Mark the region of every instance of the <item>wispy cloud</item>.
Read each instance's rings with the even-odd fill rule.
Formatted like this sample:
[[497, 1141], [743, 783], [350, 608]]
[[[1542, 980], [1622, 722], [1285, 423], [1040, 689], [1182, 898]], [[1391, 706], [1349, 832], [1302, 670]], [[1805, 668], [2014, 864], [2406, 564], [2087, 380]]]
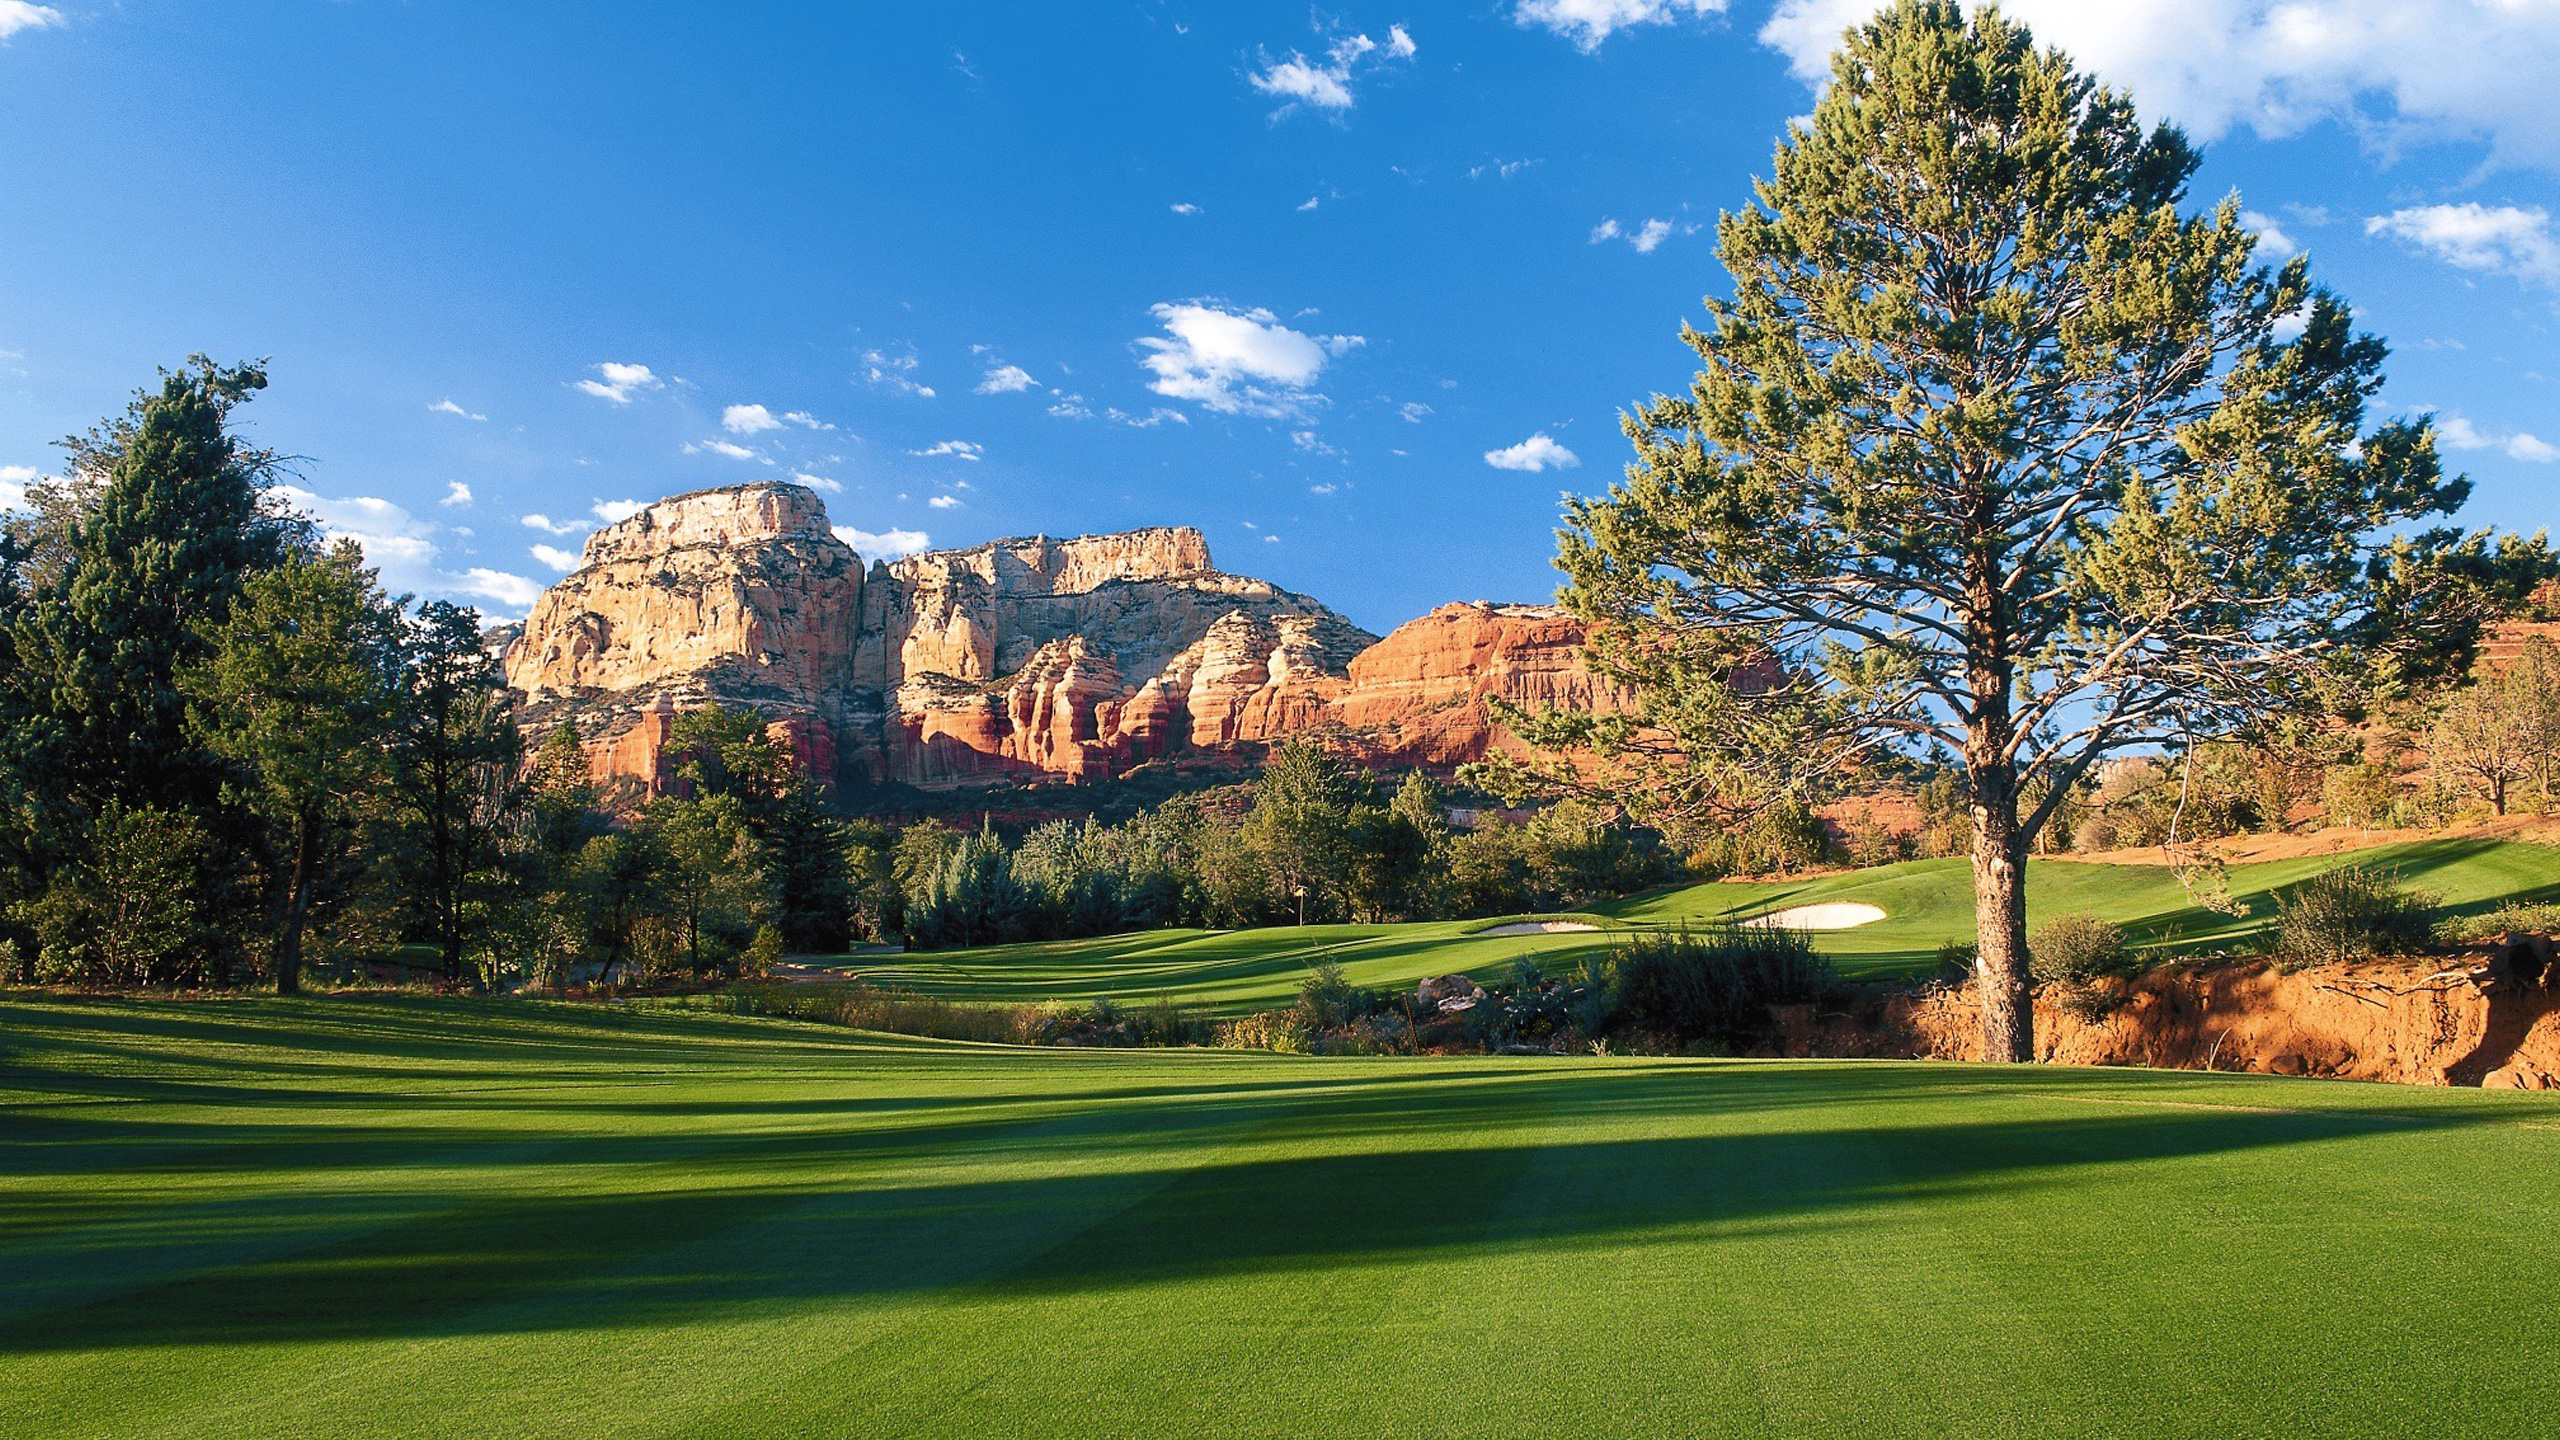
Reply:
[[1339, 36], [1327, 45], [1320, 60], [1294, 49], [1278, 60], [1264, 54], [1262, 69], [1246, 77], [1256, 91], [1286, 101], [1277, 115], [1303, 104], [1336, 113], [1353, 107], [1355, 78], [1388, 62], [1410, 59], [1416, 52], [1415, 42], [1402, 24], [1391, 26], [1383, 42], [1363, 33]]
[[1554, 469], [1577, 467], [1580, 463], [1579, 456], [1540, 430], [1520, 443], [1484, 453], [1484, 461], [1493, 468], [1534, 473]]
[[0, 512], [14, 511], [25, 507], [29, 488], [50, 478], [33, 467], [20, 465], [0, 466]]
[[2301, 247], [2274, 217], [2255, 210], [2242, 210], [2240, 218], [2242, 224], [2256, 234], [2261, 252], [2268, 258], [2278, 260], [2286, 259], [2300, 252]]
[[1697, 18], [1718, 14], [1726, 8], [1724, 0], [1520, 0], [1513, 13], [1517, 24], [1543, 27], [1569, 40], [1585, 53], [1594, 52], [1613, 32], [1633, 26], [1667, 24], [1682, 17]]
[[637, 393], [663, 388], [664, 381], [647, 365], [617, 362], [603, 362], [593, 367], [600, 378], [579, 380], [573, 384], [580, 391], [618, 405], [627, 405]]
[[772, 463], [758, 451], [735, 443], [714, 438], [695, 443], [687, 443], [683, 448], [685, 454], [710, 453], [741, 461]]
[[629, 518], [646, 508], [646, 502], [624, 499], [610, 501], [600, 500], [591, 505], [589, 512], [598, 519], [607, 523], [616, 523]]
[[1623, 238], [1638, 254], [1650, 254], [1675, 232], [1675, 221], [1658, 218], [1647, 219], [1633, 229], [1624, 228], [1616, 218], [1608, 218], [1589, 232], [1588, 243], [1597, 244]]
[[947, 510], [961, 507], [963, 502], [955, 496], [947, 494], [933, 496], [927, 503], [930, 507], [939, 510]]
[[565, 573], [578, 569], [582, 557], [576, 552], [545, 544], [536, 544], [530, 548], [530, 552], [536, 559], [558, 572]]
[[795, 471], [791, 477], [793, 481], [813, 489], [828, 493], [842, 493], [844, 487], [840, 482], [832, 478], [805, 471]]
[[2495, 433], [2485, 432], [2466, 416], [2457, 411], [2438, 411], [2431, 416], [2437, 437], [2450, 448], [2467, 451], [2498, 450], [2515, 460], [2528, 463], [2551, 463], [2560, 459], [2560, 449], [2528, 432], [2518, 431]]
[[722, 413], [722, 427], [733, 433], [747, 435], [779, 430], [783, 423], [763, 404], [735, 404], [725, 407]]
[[913, 379], [920, 363], [917, 355], [910, 349], [895, 351], [872, 347], [861, 353], [862, 378], [871, 385], [920, 398], [935, 398], [934, 388]]
[[443, 414], [475, 422], [485, 422], [488, 418], [485, 414], [472, 412], [448, 397], [427, 406], [431, 413]]
[[2560, 286], [2560, 240], [2555, 237], [2549, 213], [2539, 207], [2497, 206], [2463, 203], [2406, 208], [2366, 220], [2365, 232], [2402, 241], [2461, 269], [2502, 274], [2541, 285]]
[[1155, 376], [1149, 388], [1169, 398], [1191, 401], [1213, 411], [1275, 417], [1298, 415], [1324, 398], [1313, 388], [1329, 362], [1366, 342], [1358, 335], [1313, 335], [1290, 328], [1268, 309], [1235, 310], [1210, 302], [1161, 303], [1150, 309], [1168, 335], [1139, 338], [1142, 365]]
[[983, 448], [980, 444], [964, 440], [951, 439], [938, 442], [926, 448], [907, 451], [911, 455], [924, 458], [950, 457], [975, 462], [983, 459]]
[[915, 554], [930, 548], [930, 538], [925, 532], [901, 529], [893, 529], [882, 532], [869, 532], [848, 526], [837, 526], [832, 533], [861, 555], [874, 558], [897, 558]]
[[471, 489], [465, 482], [453, 481], [448, 484], [447, 493], [439, 503], [447, 507], [468, 507], [473, 503], [474, 497]]
[[65, 27], [69, 22], [59, 9], [25, 0], [0, 0], [0, 42], [4, 42], [22, 31]]
[[590, 522], [576, 519], [556, 520], [542, 513], [531, 513], [521, 517], [520, 522], [523, 526], [554, 535], [567, 535], [580, 533], [593, 528]]
[[1171, 213], [1184, 216], [1195, 216], [1202, 213], [1201, 207], [1196, 204], [1188, 202], [1176, 202], [1169, 206]]
[[987, 369], [974, 391], [979, 394], [994, 394], [1017, 393], [1031, 389], [1037, 383], [1028, 371], [1017, 365], [1003, 364]]

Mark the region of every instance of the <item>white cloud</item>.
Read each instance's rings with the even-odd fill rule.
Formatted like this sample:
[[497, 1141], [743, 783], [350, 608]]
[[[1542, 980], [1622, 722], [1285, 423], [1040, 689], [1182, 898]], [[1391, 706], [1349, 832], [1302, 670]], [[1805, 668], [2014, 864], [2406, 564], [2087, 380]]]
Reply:
[[478, 566], [455, 572], [444, 569], [439, 525], [415, 516], [398, 504], [375, 497], [329, 497], [291, 486], [279, 486], [271, 493], [311, 518], [326, 538], [354, 540], [391, 593], [444, 594], [489, 600], [513, 614], [522, 614], [541, 592], [541, 585], [522, 577]]
[[837, 428], [833, 423], [824, 421], [807, 411], [788, 411], [781, 417], [785, 422], [818, 431], [832, 431]]
[[951, 457], [975, 462], [983, 459], [983, 447], [978, 443], [957, 439], [938, 442], [927, 448], [907, 451], [911, 455], [924, 458]]
[[945, 494], [932, 497], [928, 502], [930, 507], [939, 510], [946, 510], [960, 507], [964, 503], [954, 495]]
[[1484, 458], [1488, 465], [1498, 469], [1536, 473], [1551, 469], [1572, 468], [1580, 464], [1579, 457], [1541, 431], [1512, 446], [1486, 452]]
[[2529, 463], [2550, 463], [2560, 459], [2560, 449], [2528, 432], [2492, 434], [2483, 431], [2461, 412], [2439, 411], [2431, 416], [2438, 440], [2452, 449], [2468, 451], [2499, 450], [2512, 459]]
[[1299, 430], [1291, 433], [1289, 439], [1295, 448], [1313, 455], [1330, 458], [1340, 456], [1342, 452], [1325, 441], [1314, 430]]
[[1321, 496], [1328, 496], [1336, 493], [1339, 487], [1336, 483], [1327, 482], [1308, 486], [1309, 493]]
[[736, 460], [770, 463], [761, 453], [749, 447], [718, 439], [710, 439], [697, 443], [688, 443], [683, 448], [686, 454], [712, 453]]
[[1307, 200], [1295, 207], [1297, 212], [1302, 213], [1318, 210], [1320, 203], [1320, 196], [1310, 196]]
[[2364, 228], [2369, 235], [2385, 235], [2419, 248], [2458, 268], [2511, 275], [2521, 280], [2560, 287], [2560, 239], [2555, 239], [2549, 213], [2543, 209], [2463, 203], [2412, 207], [2368, 219]]
[[448, 507], [468, 507], [473, 503], [474, 497], [470, 487], [464, 482], [454, 481], [449, 483], [447, 493], [439, 503]]
[[[2029, 25], [2040, 43], [2058, 46], [2104, 79], [2129, 90], [2148, 117], [2172, 120], [2205, 140], [2244, 126], [2269, 139], [2289, 136], [2325, 120], [2337, 120], [2384, 147], [2454, 137], [2482, 141], [2498, 164], [2560, 165], [2560, 107], [2550, 103], [2550, 77], [2560, 73], [2560, 10], [2545, 0], [2168, 0], [2164, 3], [2093, 3], [2089, 0], [2009, 0], [2002, 13]], [[1760, 32], [1761, 40], [1785, 54], [1800, 79], [1819, 85], [1843, 30], [1876, 12], [1877, 0], [1783, 0]]]
[[1422, 402], [1406, 402], [1400, 407], [1399, 414], [1403, 420], [1411, 424], [1420, 424], [1425, 418], [1433, 413], [1432, 407]]
[[64, 27], [68, 22], [59, 10], [27, 0], [0, 0], [0, 41], [4, 41], [22, 31]]
[[1503, 180], [1508, 180], [1518, 173], [1541, 162], [1534, 157], [1507, 161], [1498, 159], [1470, 167], [1465, 173], [1467, 179], [1472, 180], [1480, 179], [1489, 174]]
[[1326, 47], [1323, 59], [1317, 61], [1294, 49], [1281, 61], [1264, 56], [1264, 70], [1246, 77], [1256, 91], [1285, 100], [1281, 114], [1301, 103], [1332, 111], [1348, 110], [1355, 103], [1352, 88], [1356, 74], [1393, 60], [1411, 59], [1417, 49], [1404, 25], [1392, 26], [1384, 43], [1363, 33], [1339, 37]]
[[2242, 210], [2240, 218], [2242, 224], [2256, 233], [2261, 251], [2269, 258], [2280, 260], [2288, 258], [2300, 252], [2301, 247], [2281, 226], [2274, 218], [2255, 210]]
[[535, 558], [556, 571], [564, 573], [577, 569], [581, 562], [581, 556], [576, 552], [548, 545], [538, 544], [530, 547], [530, 552]]
[[591, 505], [590, 514], [607, 523], [615, 523], [629, 518], [646, 508], [646, 503], [635, 500], [598, 501]]
[[1189, 425], [1189, 417], [1184, 413], [1164, 407], [1152, 407], [1142, 415], [1124, 411], [1116, 407], [1106, 407], [1105, 418], [1110, 422], [1134, 428], [1153, 428], [1166, 423]]
[[601, 378], [576, 381], [575, 387], [584, 393], [626, 406], [637, 392], [661, 388], [664, 383], [647, 365], [613, 362], [604, 362], [593, 367]]
[[795, 471], [791, 477], [793, 481], [813, 489], [828, 493], [842, 493], [844, 487], [839, 481], [806, 471]]
[[461, 594], [493, 601], [505, 615], [520, 616], [529, 610], [543, 592], [544, 586], [524, 577], [483, 567], [473, 567], [463, 573], [452, 588]]
[[431, 413], [445, 414], [475, 422], [486, 422], [487, 415], [469, 411], [448, 397], [428, 406]]
[[736, 404], [725, 407], [722, 414], [722, 426], [732, 433], [748, 435], [781, 429], [783, 424], [763, 404]]
[[876, 347], [862, 352], [863, 378], [870, 384], [921, 398], [935, 398], [935, 389], [912, 378], [919, 365], [919, 359], [911, 349], [896, 354]]
[[1276, 534], [1265, 534], [1261, 537], [1265, 543], [1277, 544], [1281, 542], [1281, 537]]
[[28, 488], [49, 478], [32, 466], [0, 466], [0, 512], [14, 511], [25, 506]]
[[1615, 239], [1625, 239], [1638, 254], [1651, 254], [1675, 229], [1674, 221], [1658, 218], [1648, 219], [1632, 230], [1625, 228], [1614, 218], [1608, 218], [1589, 232], [1588, 243], [1599, 244]]
[[1194, 216], [1202, 213], [1201, 207], [1196, 204], [1188, 202], [1175, 202], [1169, 208], [1173, 214], [1185, 216]]
[[580, 533], [593, 527], [589, 522], [581, 520], [555, 520], [541, 513], [522, 515], [520, 523], [526, 527], [555, 535], [566, 535]]
[[1293, 415], [1322, 400], [1312, 387], [1330, 361], [1365, 343], [1362, 336], [1314, 336], [1285, 326], [1267, 309], [1238, 311], [1207, 303], [1158, 304], [1150, 310], [1171, 337], [1143, 337], [1136, 343], [1148, 352], [1140, 361], [1155, 377], [1149, 389], [1170, 398], [1188, 400], [1214, 411], [1276, 417]]
[[1683, 16], [1698, 18], [1723, 12], [1726, 0], [1519, 0], [1514, 12], [1515, 22], [1525, 26], [1542, 26], [1568, 39], [1587, 54], [1595, 50], [1615, 31], [1641, 24], [1668, 24]]
[[989, 368], [975, 389], [978, 394], [991, 394], [1017, 393], [1032, 388], [1036, 383], [1033, 377], [1022, 367], [1010, 363]]
[[876, 558], [893, 558], [916, 554], [930, 547], [930, 539], [926, 532], [898, 529], [875, 533], [847, 526], [837, 526], [832, 533], [860, 554]]

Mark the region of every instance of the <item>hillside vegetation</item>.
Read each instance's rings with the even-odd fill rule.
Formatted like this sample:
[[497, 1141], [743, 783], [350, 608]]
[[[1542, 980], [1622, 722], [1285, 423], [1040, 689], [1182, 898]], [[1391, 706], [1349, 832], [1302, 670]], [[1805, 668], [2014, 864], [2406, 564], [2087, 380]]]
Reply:
[[[1489, 981], [1528, 961], [1553, 970], [1643, 932], [1708, 926], [1808, 904], [1861, 901], [1885, 910], [1886, 919], [1854, 929], [1816, 933], [1813, 942], [1847, 978], [1880, 980], [1921, 976], [1936, 967], [1941, 947], [1972, 939], [1973, 905], [1969, 869], [1962, 859], [1916, 861], [1795, 880], [1691, 885], [1607, 903], [1562, 918], [1596, 927], [1586, 932], [1486, 936], [1499, 920], [1218, 930], [1180, 929], [929, 954], [866, 954], [824, 963], [880, 985], [953, 999], [1023, 1004], [1047, 1000], [1156, 1000], [1229, 1013], [1288, 1003], [1314, 965], [1330, 961], [1355, 985], [1409, 985], [1427, 976], [1461, 972]], [[2374, 868], [2439, 897], [2449, 914], [2477, 913], [2506, 903], [2560, 901], [2560, 848], [2496, 840], [2432, 840], [2354, 852], [2231, 866], [2220, 879], [2239, 915], [2211, 908], [2180, 874], [2166, 867], [2038, 861], [2029, 866], [2029, 916], [2035, 925], [2062, 914], [2087, 913], [2124, 927], [2133, 942], [2155, 955], [2250, 949], [2272, 924], [2275, 897], [2310, 877], [2351, 863]]]

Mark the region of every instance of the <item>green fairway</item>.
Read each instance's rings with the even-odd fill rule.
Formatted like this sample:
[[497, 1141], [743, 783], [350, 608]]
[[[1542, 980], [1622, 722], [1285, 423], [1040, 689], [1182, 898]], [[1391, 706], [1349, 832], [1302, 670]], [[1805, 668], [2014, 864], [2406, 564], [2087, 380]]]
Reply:
[[[1406, 986], [1425, 976], [1456, 972], [1494, 979], [1529, 958], [1553, 969], [1638, 931], [1739, 919], [1805, 904], [1839, 901], [1875, 904], [1888, 918], [1856, 929], [1816, 934], [1815, 943], [1851, 978], [1893, 978], [1927, 971], [1943, 945], [1971, 941], [1975, 929], [1969, 863], [1941, 858], [1786, 882], [1705, 884], [1600, 905], [1576, 919], [1603, 927], [1596, 932], [1498, 936], [1476, 934], [1501, 921], [1281, 927], [1236, 931], [1173, 930], [909, 955], [881, 954], [836, 963], [877, 983], [956, 999], [1019, 1003], [1056, 999], [1170, 1000], [1227, 1013], [1286, 1004], [1315, 962], [1331, 959], [1354, 984]], [[2438, 895], [2453, 909], [2486, 909], [2509, 900], [2560, 900], [2560, 849], [2488, 840], [2438, 840], [2331, 856], [2234, 866], [2226, 876], [2231, 897], [2246, 908], [2236, 916], [2207, 907], [2169, 868], [2042, 861], [2030, 864], [2029, 923], [2080, 910], [2125, 926], [2137, 944], [2164, 951], [2243, 945], [2271, 922], [2276, 892], [2350, 861], [2377, 866]]]
[[2540, 1325], [2560, 1251], [2560, 1098], [2224, 1076], [1834, 1062], [1306, 1058], [1237, 1053], [1036, 1051], [924, 1044], [745, 1018], [560, 1005], [415, 1001], [0, 1002], [0, 1436], [75, 1436], [1589, 1436], [2501, 1436], [2542, 1430], [2560, 1339]]

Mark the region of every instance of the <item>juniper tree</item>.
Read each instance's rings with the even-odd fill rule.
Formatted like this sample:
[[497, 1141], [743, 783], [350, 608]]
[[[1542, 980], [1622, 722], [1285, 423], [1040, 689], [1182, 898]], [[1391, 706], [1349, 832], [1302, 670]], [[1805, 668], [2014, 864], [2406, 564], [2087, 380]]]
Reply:
[[1703, 363], [1686, 395], [1652, 397], [1624, 420], [1636, 456], [1608, 497], [1570, 502], [1560, 548], [1567, 606], [1599, 627], [1594, 664], [1649, 697], [1638, 721], [1580, 737], [1677, 751], [1660, 787], [1694, 801], [1741, 782], [1780, 787], [1885, 750], [1942, 746], [1959, 758], [1971, 820], [1985, 1058], [2032, 1059], [2023, 887], [2028, 847], [2103, 755], [2227, 730], [2299, 700], [2331, 654], [2375, 620], [2389, 580], [2447, 532], [2387, 543], [2384, 532], [2458, 507], [2466, 485], [2443, 477], [2424, 421], [2365, 425], [2386, 352], [2296, 260], [2262, 267], [2234, 198], [2199, 213], [2183, 206], [2199, 154], [2174, 127], [2143, 128], [2132, 104], [1993, 11], [1905, 0], [1848, 35], [1814, 114], [1790, 126], [1754, 205], [1721, 218], [1718, 247], [1734, 288], [1685, 339]]

